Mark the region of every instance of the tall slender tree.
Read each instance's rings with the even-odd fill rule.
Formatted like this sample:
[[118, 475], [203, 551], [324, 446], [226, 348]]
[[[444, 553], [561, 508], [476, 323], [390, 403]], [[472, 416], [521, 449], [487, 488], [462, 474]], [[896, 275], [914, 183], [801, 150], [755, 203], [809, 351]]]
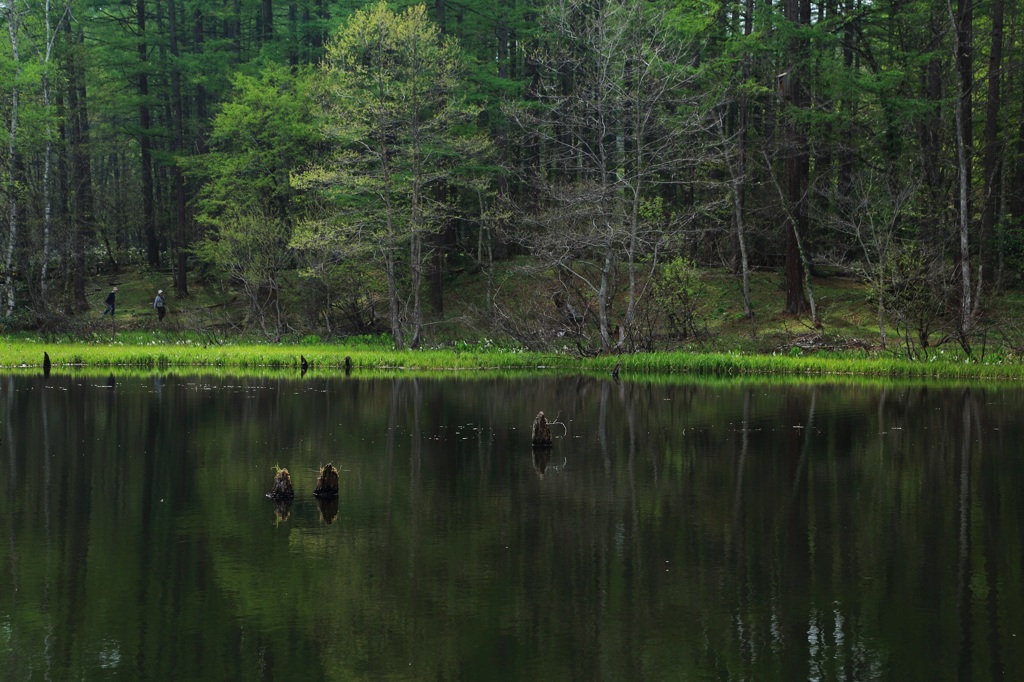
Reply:
[[160, 261], [159, 252], [159, 243], [157, 238], [154, 175], [154, 168], [151, 139], [152, 127], [149, 74], [149, 49], [147, 26], [147, 13], [146, 0], [136, 0], [136, 17], [138, 63], [137, 78], [140, 161], [141, 167], [141, 187], [144, 231], [146, 240], [147, 260], [150, 266], [158, 266]]
[[8, 227], [4, 261], [5, 317], [10, 318], [14, 311], [16, 303], [13, 272], [15, 251], [20, 229], [20, 199], [19, 138], [22, 63], [19, 45], [21, 36], [21, 13], [13, 3], [6, 3], [1, 7], [9, 35], [13, 77], [10, 84], [10, 99], [8, 125], [7, 166], [7, 176], [6, 190], [8, 206], [7, 217]]
[[788, 141], [785, 156], [786, 179], [785, 183], [787, 206], [784, 232], [786, 245], [785, 266], [786, 299], [785, 312], [792, 314], [802, 314], [808, 310], [808, 301], [804, 290], [805, 270], [802, 237], [806, 239], [808, 224], [807, 198], [809, 167], [809, 152], [806, 132], [799, 113], [808, 106], [809, 98], [807, 88], [808, 47], [802, 27], [810, 24], [810, 0], [785, 0], [785, 15], [790, 25], [789, 51], [794, 61], [779, 78], [780, 89], [791, 110], [788, 125]]
[[93, 221], [94, 213], [91, 164], [89, 154], [89, 123], [86, 81], [86, 70], [84, 66], [84, 30], [80, 22], [74, 25], [69, 21], [64, 24], [67, 47], [65, 71], [66, 92], [65, 137], [70, 163], [66, 164], [68, 178], [66, 183], [70, 241], [70, 252], [67, 256], [70, 286], [65, 300], [67, 314], [88, 308], [86, 297], [86, 253], [94, 240]]
[[[168, 0], [168, 13], [169, 43], [171, 62], [171, 91], [173, 142], [173, 153], [180, 158], [184, 153], [183, 112], [180, 60], [178, 41], [178, 12], [175, 0]], [[185, 187], [184, 179], [180, 163], [175, 163], [172, 171], [174, 184], [177, 258], [175, 283], [177, 296], [184, 297], [188, 296], [187, 258], [189, 249]]]

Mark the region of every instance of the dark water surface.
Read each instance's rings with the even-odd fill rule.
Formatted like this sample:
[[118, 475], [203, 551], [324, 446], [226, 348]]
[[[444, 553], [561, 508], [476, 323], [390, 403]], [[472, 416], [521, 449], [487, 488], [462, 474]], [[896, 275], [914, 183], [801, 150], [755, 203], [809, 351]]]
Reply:
[[[246, 680], [885, 680], [1024, 679], [1024, 394], [1018, 387], [956, 388], [781, 383], [651, 383], [584, 378], [508, 379], [225, 378], [169, 375], [158, 377], [0, 377], [0, 450], [5, 480], [0, 485], [0, 679]], [[530, 450], [529, 424], [539, 409], [558, 420], [550, 460]], [[331, 461], [341, 469], [341, 496], [335, 508], [312, 498], [318, 466]], [[288, 511], [265, 499], [275, 464], [288, 467], [296, 480], [297, 498]]]

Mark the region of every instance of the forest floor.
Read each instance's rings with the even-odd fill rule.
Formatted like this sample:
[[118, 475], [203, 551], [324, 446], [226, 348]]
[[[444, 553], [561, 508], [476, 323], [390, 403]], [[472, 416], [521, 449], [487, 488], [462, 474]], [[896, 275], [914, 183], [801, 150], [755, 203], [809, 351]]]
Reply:
[[[686, 337], [672, 333], [662, 304], [649, 307], [638, 326], [647, 329], [632, 340], [637, 349], [679, 350], [706, 353], [721, 352], [805, 354], [821, 351], [907, 356], [909, 346], [919, 347], [916, 331], [887, 327], [888, 342], [883, 350], [875, 305], [865, 284], [850, 276], [824, 276], [812, 278], [820, 326], [813, 325], [810, 317], [784, 314], [785, 291], [781, 273], [769, 271], [751, 273], [753, 321], [743, 315], [739, 278], [723, 269], [702, 271], [693, 305], [694, 333]], [[242, 287], [195, 276], [189, 283], [189, 297], [176, 295], [172, 273], [137, 267], [92, 278], [87, 289], [90, 310], [59, 330], [87, 338], [111, 333], [148, 332], [261, 342], [318, 340], [339, 341], [357, 333], [365, 342], [368, 329], [357, 331], [336, 320], [328, 334], [319, 320], [307, 320], [309, 306], [302, 299], [304, 288], [297, 273], [284, 275], [277, 315], [253, 316]], [[572, 298], [585, 321], [578, 327], [566, 322], [565, 310], [555, 306], [556, 294], [566, 289], [552, 274], [532, 269], [526, 261], [509, 260], [498, 264], [490, 281], [478, 271], [462, 270], [446, 277], [442, 314], [436, 314], [424, 300], [426, 347], [444, 348], [460, 343], [523, 347], [533, 350], [574, 350], [586, 353], [598, 346], [597, 327], [582, 295]], [[997, 352], [1006, 359], [1020, 360], [1024, 346], [1024, 292], [1012, 291], [989, 299], [973, 345], [976, 352]], [[929, 346], [961, 351], [954, 334], [936, 321], [929, 337]], [[116, 320], [101, 316], [110, 287], [118, 286]], [[168, 313], [163, 322], [158, 321], [152, 302], [159, 289], [164, 289]], [[386, 304], [379, 294], [375, 314], [378, 335], [386, 330]]]

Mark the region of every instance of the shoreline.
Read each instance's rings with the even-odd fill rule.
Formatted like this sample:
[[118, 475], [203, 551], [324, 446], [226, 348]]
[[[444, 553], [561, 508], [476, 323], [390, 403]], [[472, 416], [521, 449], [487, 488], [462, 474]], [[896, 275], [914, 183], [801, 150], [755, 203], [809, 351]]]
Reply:
[[42, 370], [45, 352], [50, 359], [51, 371], [92, 369], [113, 370], [179, 370], [230, 369], [242, 371], [301, 370], [305, 361], [308, 372], [334, 374], [349, 371], [392, 372], [477, 373], [535, 371], [610, 375], [618, 362], [623, 377], [673, 375], [728, 377], [799, 377], [845, 380], [865, 379], [958, 380], [1009, 382], [1024, 380], [1024, 363], [997, 360], [989, 362], [946, 356], [938, 352], [927, 360], [913, 361], [900, 358], [868, 355], [865, 351], [831, 352], [827, 354], [773, 355], [734, 352], [696, 352], [676, 351], [582, 357], [567, 353], [539, 353], [517, 350], [481, 349], [468, 345], [462, 348], [399, 351], [333, 344], [268, 344], [233, 342], [214, 346], [188, 341], [138, 343], [49, 342], [41, 340], [8, 340], [0, 349], [0, 371]]

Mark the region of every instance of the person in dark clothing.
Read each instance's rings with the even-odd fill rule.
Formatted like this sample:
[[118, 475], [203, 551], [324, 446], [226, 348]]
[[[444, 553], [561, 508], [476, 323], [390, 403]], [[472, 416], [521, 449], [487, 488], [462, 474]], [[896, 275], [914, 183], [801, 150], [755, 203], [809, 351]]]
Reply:
[[105, 299], [106, 308], [101, 316], [105, 316], [108, 312], [113, 318], [115, 314], [115, 308], [116, 294], [118, 289], [115, 285]]
[[154, 308], [158, 315], [158, 320], [162, 321], [166, 312], [165, 301], [163, 295], [164, 294], [163, 290], [158, 290], [154, 303]]

